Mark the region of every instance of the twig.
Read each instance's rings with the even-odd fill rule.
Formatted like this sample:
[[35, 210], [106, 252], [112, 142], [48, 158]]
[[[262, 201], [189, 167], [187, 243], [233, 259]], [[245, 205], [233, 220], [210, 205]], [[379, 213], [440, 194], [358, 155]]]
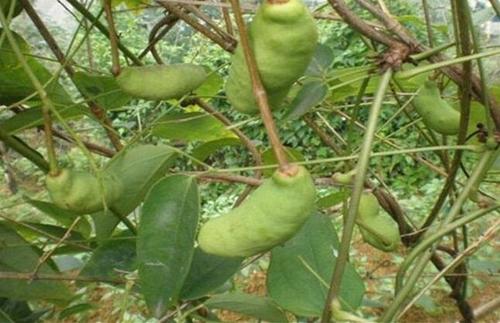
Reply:
[[147, 46], [141, 53], [138, 58], [144, 57], [149, 50], [158, 64], [163, 64], [162, 60], [156, 49], [155, 45], [169, 32], [179, 19], [177, 16], [170, 14], [161, 19], [158, 23], [153, 26], [150, 32], [149, 37], [149, 42]]
[[252, 89], [258, 106], [273, 150], [279, 165], [279, 170], [286, 173], [289, 169], [289, 163], [282, 143], [279, 137], [277, 129], [269, 106], [267, 94], [262, 83], [257, 67], [256, 61], [251, 48], [245, 24], [242, 15], [239, 0], [231, 0], [233, 11], [240, 36], [240, 44], [242, 47], [245, 58], [245, 60], [252, 83]]
[[337, 155], [342, 155], [342, 151], [332, 139], [322, 130], [320, 126], [316, 124], [314, 120], [309, 116], [304, 114], [303, 118], [304, 122], [318, 135], [323, 142], [324, 143], [332, 149]]
[[199, 9], [195, 6], [188, 4], [183, 5], [184, 9], [185, 8], [203, 21], [209, 26], [224, 39], [228, 42], [235, 44], [237, 43], [236, 39], [231, 35], [230, 35], [223, 30], [209, 17]]
[[234, 32], [231, 18], [227, 7], [220, 7], [221, 12], [224, 19], [227, 33], [232, 36], [234, 35]]
[[[75, 71], [73, 67], [74, 62], [71, 60], [67, 60], [64, 54], [54, 38], [28, 0], [20, 0], [26, 12], [40, 33], [58, 61], [64, 68], [74, 83], [74, 77]], [[122, 146], [120, 139], [113, 127], [110, 119], [106, 115], [105, 111], [93, 101], [89, 101], [89, 105], [92, 112], [103, 124], [103, 127], [115, 149], [120, 150]], [[82, 93], [81, 94], [86, 98], [86, 94]]]
[[432, 24], [431, 16], [430, 16], [428, 0], [422, 0], [422, 5], [424, 13], [425, 23], [426, 21], [426, 27], [428, 42], [429, 47], [434, 47]]
[[497, 297], [488, 302], [477, 307], [473, 312], [474, 314], [474, 318], [477, 320], [491, 313], [500, 307], [500, 296], [497, 296]]
[[[81, 14], [88, 20], [98, 28], [101, 33], [109, 39], [110, 35], [108, 29], [94, 16], [77, 0], [66, 0], [71, 6]], [[143, 65], [140, 59], [135, 56], [128, 48], [118, 41], [118, 47], [126, 57], [130, 59], [136, 65]]]
[[237, 175], [219, 174], [202, 173], [198, 175], [199, 178], [220, 181], [232, 183], [236, 182], [246, 184], [252, 186], [258, 186], [262, 184], [262, 180], [255, 178]]
[[[87, 149], [103, 156], [111, 158], [115, 155], [114, 151], [108, 148], [91, 142], [87, 142], [82, 140], [82, 142]], [[75, 141], [72, 137], [54, 128], [52, 130], [54, 136], [59, 138], [67, 142], [74, 143]]]
[[78, 216], [68, 228], [64, 234], [58, 242], [54, 245], [52, 249], [44, 253], [39, 259], [37, 264], [34, 269], [32, 273], [32, 280], [36, 277], [37, 277], [38, 272], [43, 264], [48, 260], [56, 249], [67, 239], [71, 234], [73, 230], [81, 219], [81, 216]]
[[118, 38], [115, 27], [111, 5], [111, 0], [102, 0], [106, 18], [108, 26], [110, 44], [111, 48], [112, 68], [112, 74], [116, 76], [119, 75], [121, 70], [120, 65], [118, 49]]
[[126, 279], [112, 279], [104, 277], [90, 277], [74, 275], [49, 274], [45, 273], [39, 273], [36, 277], [32, 278], [32, 273], [8, 272], [0, 272], [0, 280], [26, 280], [30, 281], [33, 280], [37, 281], [42, 280], [68, 281], [74, 281], [97, 282], [105, 282], [110, 283], [121, 284], [126, 283]]
[[497, 0], [489, 0], [489, 1], [491, 4], [497, 16], [500, 16], [500, 2]]
[[173, 14], [174, 14], [185, 22], [193, 28], [220, 46], [220, 47], [229, 52], [233, 52], [236, 46], [236, 42], [229, 42], [225, 40], [220, 36], [216, 33], [212, 32], [211, 30], [204, 26], [195, 19], [184, 12], [179, 5], [174, 4], [169, 1], [165, 1], [157, 0], [157, 2]]
[[330, 285], [329, 291], [325, 303], [321, 320], [322, 323], [326, 323], [330, 322], [331, 310], [331, 303], [337, 296], [340, 289], [340, 284], [348, 259], [352, 235], [365, 180], [370, 158], [372, 153], [372, 147], [377, 124], [382, 105], [383, 99], [392, 76], [392, 70], [388, 69], [381, 78], [368, 119], [366, 132], [363, 141], [363, 145], [359, 155], [359, 159], [356, 168], [356, 173], [347, 215], [344, 220], [341, 243]]

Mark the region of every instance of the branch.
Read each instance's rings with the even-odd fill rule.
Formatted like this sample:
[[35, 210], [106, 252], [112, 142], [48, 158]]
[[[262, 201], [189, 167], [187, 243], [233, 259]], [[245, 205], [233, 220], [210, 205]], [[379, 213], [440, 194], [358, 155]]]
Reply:
[[[153, 56], [158, 64], [164, 64], [160, 56], [157, 51], [155, 46], [172, 28], [179, 20], [179, 18], [173, 14], [169, 14], [161, 19], [158, 23], [153, 26], [150, 32], [149, 37], [149, 42], [147, 46], [141, 53], [139, 56], [139, 59], [143, 57], [150, 51]], [[165, 27], [162, 29], [160, 28]]]
[[49, 164], [39, 152], [30, 147], [20, 139], [8, 134], [4, 129], [0, 127], [0, 140], [4, 142], [6, 146], [7, 146], [29, 160], [34, 164], [42, 171], [46, 174], [49, 170]]

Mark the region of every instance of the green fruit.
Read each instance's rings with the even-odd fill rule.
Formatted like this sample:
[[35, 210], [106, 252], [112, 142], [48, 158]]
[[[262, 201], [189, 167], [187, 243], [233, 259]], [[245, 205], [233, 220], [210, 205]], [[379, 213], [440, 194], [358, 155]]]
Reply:
[[424, 123], [427, 127], [435, 131], [444, 135], [455, 135], [458, 133], [460, 124], [460, 112], [454, 109], [447, 102], [441, 98], [439, 91], [435, 82], [433, 81], [426, 81], [424, 85], [416, 96], [413, 101], [417, 113], [421, 116]]
[[121, 182], [115, 176], [108, 174], [103, 175], [101, 184], [99, 179], [93, 175], [87, 172], [68, 169], [63, 169], [55, 176], [48, 175], [46, 179], [46, 186], [53, 203], [59, 207], [66, 210], [72, 211], [78, 214], [87, 214], [96, 212], [104, 209], [104, 204], [108, 206], [117, 201], [120, 196], [123, 189]]
[[[249, 27], [249, 34], [250, 42], [257, 64], [259, 73], [268, 96], [270, 107], [274, 109], [278, 108], [287, 95], [293, 83], [303, 75], [313, 56], [317, 43], [317, 32], [314, 20], [307, 8], [301, 0], [291, 0], [283, 2], [265, 0], [263, 4], [259, 7]], [[252, 114], [259, 111], [253, 94], [251, 79], [247, 67], [242, 47], [238, 46], [231, 60], [231, 67], [225, 89], [228, 99], [237, 111]]]
[[116, 80], [121, 89], [126, 93], [135, 97], [150, 100], [161, 100], [176, 99], [188, 94], [202, 84], [207, 79], [207, 74], [205, 70], [202, 66], [191, 64], [175, 64], [171, 65], [160, 65], [129, 67], [123, 68]]
[[363, 193], [359, 206], [356, 221], [365, 242], [380, 250], [388, 252], [396, 250], [400, 242], [400, 236], [397, 224], [390, 216], [380, 213], [380, 206], [375, 196], [371, 193]]
[[238, 207], [223, 215], [210, 220], [202, 226], [198, 239], [201, 249], [210, 254], [228, 257], [248, 257], [268, 250], [290, 239], [302, 226], [313, 211], [316, 193], [313, 181], [308, 171], [304, 168], [299, 166], [296, 174], [292, 176], [287, 175], [277, 171], [256, 190]]
[[6, 18], [10, 15], [9, 14], [11, 8], [12, 2], [14, 2], [14, 6], [12, 15], [11, 17], [13, 18], [19, 15], [23, 9], [23, 7], [19, 1], [15, 0], [0, 0], [0, 9]]

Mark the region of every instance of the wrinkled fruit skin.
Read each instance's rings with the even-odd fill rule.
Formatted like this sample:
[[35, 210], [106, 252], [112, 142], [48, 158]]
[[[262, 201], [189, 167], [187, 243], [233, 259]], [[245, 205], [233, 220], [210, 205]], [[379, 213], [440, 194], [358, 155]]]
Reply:
[[7, 19], [8, 16], [11, 4], [13, 1], [15, 2], [13, 11], [12, 18], [13, 18], [17, 16], [22, 12], [23, 8], [20, 2], [16, 0], [0, 0], [0, 9]]
[[[250, 43], [254, 53], [260, 75], [268, 96], [270, 107], [274, 109], [278, 108], [287, 95], [293, 83], [303, 75], [313, 56], [316, 46], [318, 37], [315, 22], [308, 10], [301, 0], [291, 0], [285, 3], [279, 3], [271, 4], [266, 0], [258, 9], [249, 27], [249, 33]], [[228, 99], [235, 109], [243, 113], [252, 114], [259, 112], [252, 90], [251, 79], [246, 64], [242, 48], [238, 46], [231, 60], [231, 66], [225, 88]]]
[[226, 214], [212, 219], [202, 226], [198, 238], [201, 249], [208, 253], [226, 257], [248, 257], [268, 250], [290, 239], [302, 226], [314, 210], [314, 205], [316, 193], [313, 181], [308, 171], [304, 167], [299, 167], [296, 176], [288, 176], [277, 171], [257, 189], [238, 207]]
[[104, 200], [108, 207], [119, 199], [123, 188], [121, 182], [114, 176], [106, 174], [102, 178], [102, 185], [97, 177], [87, 172], [68, 169], [62, 169], [59, 174], [54, 176], [48, 175], [46, 179], [46, 184], [50, 197], [54, 204], [63, 209], [79, 214], [87, 214], [96, 212], [104, 209]]
[[356, 221], [365, 242], [382, 251], [388, 252], [396, 250], [400, 242], [400, 236], [397, 224], [389, 215], [380, 212], [380, 207], [378, 201], [374, 195], [370, 193], [363, 193], [360, 202]]
[[460, 118], [460, 113], [451, 107], [446, 101], [442, 99], [436, 84], [434, 81], [426, 81], [424, 85], [413, 101], [417, 113], [421, 116], [424, 123], [427, 127], [435, 131], [444, 135], [455, 135], [459, 132]]
[[162, 65], [140, 66], [129, 67], [123, 68], [116, 80], [121, 89], [126, 93], [132, 96], [148, 100], [160, 100], [177, 99], [189, 93], [200, 86], [207, 79], [207, 73], [202, 66], [191, 64], [174, 64], [170, 65]]

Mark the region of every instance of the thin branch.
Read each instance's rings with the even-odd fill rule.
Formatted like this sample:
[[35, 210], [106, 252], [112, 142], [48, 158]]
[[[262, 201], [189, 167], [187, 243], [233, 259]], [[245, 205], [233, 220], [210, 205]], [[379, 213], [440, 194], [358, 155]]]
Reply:
[[244, 20], [242, 16], [239, 0], [231, 0], [233, 11], [238, 28], [240, 37], [240, 44], [242, 47], [246, 63], [252, 82], [252, 89], [258, 106], [260, 110], [261, 116], [275, 155], [278, 162], [280, 171], [285, 172], [289, 171], [289, 163], [282, 143], [279, 137], [277, 129], [269, 106], [267, 94], [262, 83], [258, 70], [256, 61], [252, 51]]
[[224, 39], [228, 42], [235, 43], [236, 45], [237, 41], [234, 37], [223, 30], [208, 16], [195, 6], [188, 4], [186, 4], [182, 6], [185, 8], [203, 21], [209, 26]]
[[104, 282], [118, 284], [122, 284], [126, 283], [126, 279], [113, 279], [105, 277], [96, 277], [78, 276], [78, 274], [72, 275], [52, 274], [40, 273], [35, 277], [33, 278], [31, 273], [9, 272], [0, 272], [0, 280], [25, 280], [29, 281], [33, 280], [38, 281], [46, 280], [65, 281], [73, 281], [96, 282]]
[[[83, 145], [89, 150], [103, 156], [111, 158], [115, 155], [115, 151], [112, 150], [106, 147], [90, 142], [84, 141], [82, 140]], [[52, 130], [54, 136], [59, 138], [67, 142], [74, 143], [75, 143], [75, 140], [70, 136], [54, 128]]]
[[330, 285], [329, 291], [325, 303], [321, 320], [322, 323], [326, 323], [330, 322], [331, 310], [331, 302], [338, 296], [341, 282], [348, 259], [352, 236], [357, 213], [364, 186], [365, 179], [372, 151], [373, 142], [377, 124], [382, 106], [383, 100], [392, 75], [392, 70], [388, 69], [383, 75], [380, 81], [369, 116], [366, 130], [356, 169], [356, 173], [347, 215], [344, 220], [341, 243]]
[[173, 14], [169, 14], [164, 17], [157, 23], [153, 26], [150, 32], [149, 37], [149, 42], [147, 46], [141, 53], [138, 58], [144, 57], [149, 51], [153, 56], [158, 64], [163, 64], [163, 62], [155, 47], [158, 42], [168, 33], [179, 20], [179, 18]]
[[0, 127], [0, 140], [4, 142], [6, 146], [7, 146], [29, 160], [45, 173], [49, 172], [49, 165], [42, 155], [22, 141], [14, 136], [8, 134], [4, 129]]
[[118, 47], [118, 36], [116, 32], [111, 5], [111, 0], [102, 0], [108, 27], [110, 44], [111, 48], [112, 68], [112, 74], [115, 76], [119, 75], [121, 70], [120, 65]]
[[196, 30], [217, 44], [225, 50], [229, 52], [233, 52], [236, 46], [236, 42], [231, 42], [227, 41], [216, 33], [212, 32], [211, 30], [204, 26], [195, 19], [188, 14], [184, 12], [180, 6], [169, 1], [165, 1], [157, 0], [157, 2], [165, 8], [171, 13], [174, 14]]

